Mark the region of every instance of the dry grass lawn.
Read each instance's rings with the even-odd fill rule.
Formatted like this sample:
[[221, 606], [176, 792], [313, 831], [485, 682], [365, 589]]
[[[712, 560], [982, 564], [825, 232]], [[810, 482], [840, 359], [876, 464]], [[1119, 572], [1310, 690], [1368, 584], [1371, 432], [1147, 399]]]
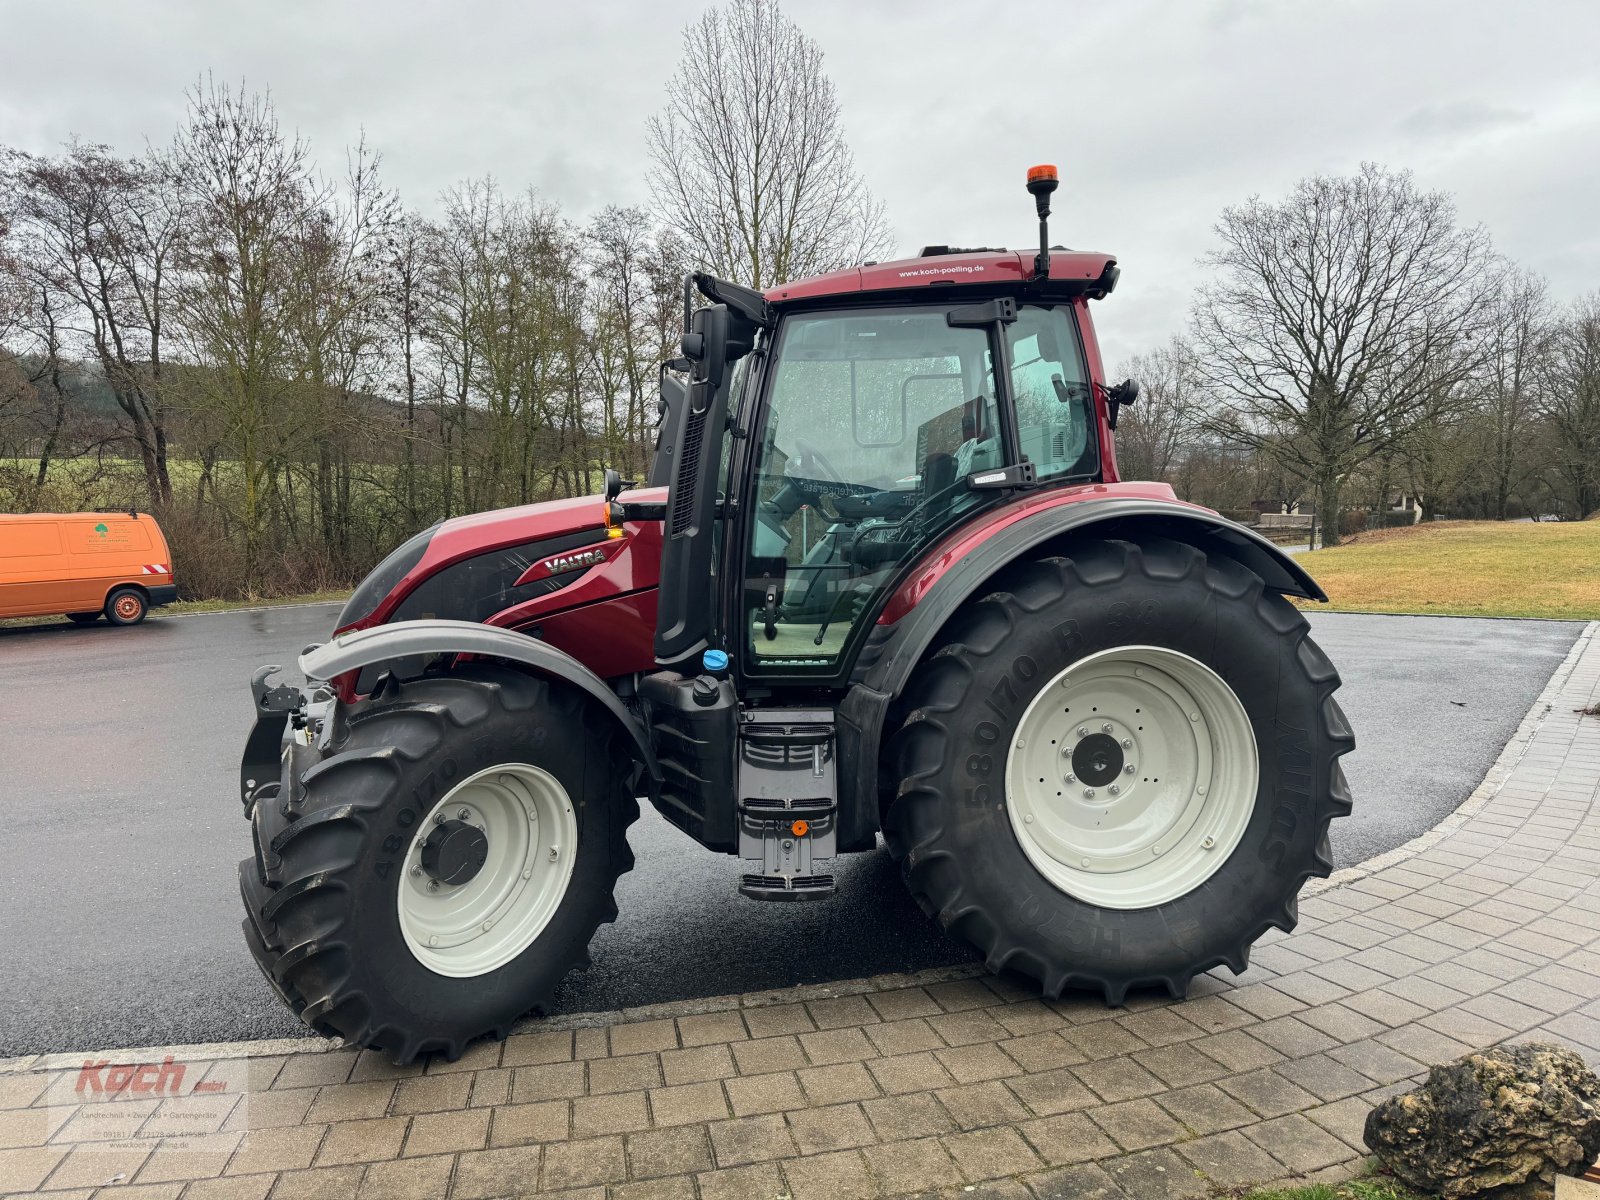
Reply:
[[1451, 521], [1365, 533], [1341, 546], [1300, 555], [1300, 560], [1327, 592], [1334, 610], [1441, 615], [1600, 619], [1600, 521], [1565, 523], [1518, 523]]

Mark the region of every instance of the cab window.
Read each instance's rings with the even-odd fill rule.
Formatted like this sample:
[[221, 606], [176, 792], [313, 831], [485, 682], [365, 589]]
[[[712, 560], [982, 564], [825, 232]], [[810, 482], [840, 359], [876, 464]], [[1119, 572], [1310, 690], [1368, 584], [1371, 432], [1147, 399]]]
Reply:
[[1020, 306], [1017, 319], [1006, 327], [1020, 451], [1035, 467], [1037, 478], [1094, 478], [1099, 468], [1092, 393], [1075, 321], [1068, 306]]
[[989, 335], [985, 329], [949, 326], [942, 306], [791, 316], [781, 330], [756, 458], [754, 509], [749, 520], [743, 607], [749, 659], [755, 668], [831, 667], [899, 565], [971, 508], [994, 497], [965, 487], [966, 476], [1002, 463]]

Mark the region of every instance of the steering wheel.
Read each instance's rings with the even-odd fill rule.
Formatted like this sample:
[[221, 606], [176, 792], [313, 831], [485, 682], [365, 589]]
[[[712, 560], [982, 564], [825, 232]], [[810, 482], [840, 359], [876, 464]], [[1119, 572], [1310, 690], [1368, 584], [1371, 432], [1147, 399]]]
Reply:
[[796, 437], [795, 441], [796, 453], [795, 457], [809, 461], [809, 469], [820, 469], [822, 474], [806, 476], [823, 482], [844, 483], [843, 477], [825, 456], [805, 439]]

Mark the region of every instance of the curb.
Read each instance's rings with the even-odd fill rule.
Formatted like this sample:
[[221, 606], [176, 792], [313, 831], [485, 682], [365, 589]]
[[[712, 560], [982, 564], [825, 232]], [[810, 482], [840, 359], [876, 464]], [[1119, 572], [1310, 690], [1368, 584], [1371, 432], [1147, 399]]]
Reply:
[[[510, 1032], [561, 1031], [880, 992], [988, 976], [987, 968], [979, 961], [906, 973], [897, 973], [754, 992], [680, 1000], [639, 1007], [532, 1018], [517, 1022]], [[1492, 800], [1525, 754], [1534, 735], [1553, 708], [1555, 698], [1589, 646], [1600, 634], [1600, 620], [1587, 623], [1482, 781], [1464, 802], [1429, 830], [1401, 846], [1323, 879], [1312, 879], [1301, 889], [1300, 898], [1308, 898], [1365, 878], [1424, 852], [1458, 829]], [[0, 1075], [81, 1068], [85, 1058], [104, 1059], [110, 1064], [147, 1062], [168, 1054], [196, 1061], [328, 1053], [355, 1048], [339, 1039], [308, 1037], [48, 1053], [0, 1060]]]

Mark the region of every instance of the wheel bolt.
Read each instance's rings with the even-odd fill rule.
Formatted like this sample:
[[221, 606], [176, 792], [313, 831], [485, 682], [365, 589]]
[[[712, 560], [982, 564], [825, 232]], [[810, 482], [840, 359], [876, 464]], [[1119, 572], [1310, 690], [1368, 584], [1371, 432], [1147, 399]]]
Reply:
[[435, 814], [433, 819], [435, 824], [441, 825], [445, 822], [446, 818], [444, 814], [441, 812]]
[[1084, 792], [1085, 799], [1092, 799], [1095, 795], [1095, 789], [1091, 788], [1086, 788]]
[[427, 885], [429, 892], [435, 892], [439, 889], [439, 884], [438, 880], [430, 880]]
[[559, 857], [559, 851], [557, 847], [552, 847], [549, 851], [549, 860], [553, 862], [557, 861]]
[[1102, 724], [1101, 728], [1103, 733], [1110, 734], [1113, 730], [1113, 725], [1108, 722]]
[[1124, 773], [1131, 775], [1135, 773], [1136, 769], [1135, 765], [1131, 763], [1125, 765], [1124, 769]]
[[1133, 745], [1132, 738], [1124, 738], [1121, 742], [1122, 749], [1131, 749]]
[[1202, 840], [1202, 848], [1209, 850], [1215, 847], [1215, 837], [1208, 835]]
[[1070, 773], [1065, 776], [1065, 781], [1068, 785], [1076, 782], [1075, 775]]
[[1087, 736], [1089, 731], [1087, 726], [1081, 726], [1077, 728], [1077, 733], [1080, 737]]
[[471, 814], [469, 809], [462, 807], [457, 814], [459, 820], [466, 821]]
[[1113, 795], [1119, 795], [1121, 790], [1118, 784], [1111, 784], [1108, 790]]
[[418, 865], [413, 865], [410, 869], [410, 874], [414, 876], [420, 876], [422, 873], [422, 868]]

